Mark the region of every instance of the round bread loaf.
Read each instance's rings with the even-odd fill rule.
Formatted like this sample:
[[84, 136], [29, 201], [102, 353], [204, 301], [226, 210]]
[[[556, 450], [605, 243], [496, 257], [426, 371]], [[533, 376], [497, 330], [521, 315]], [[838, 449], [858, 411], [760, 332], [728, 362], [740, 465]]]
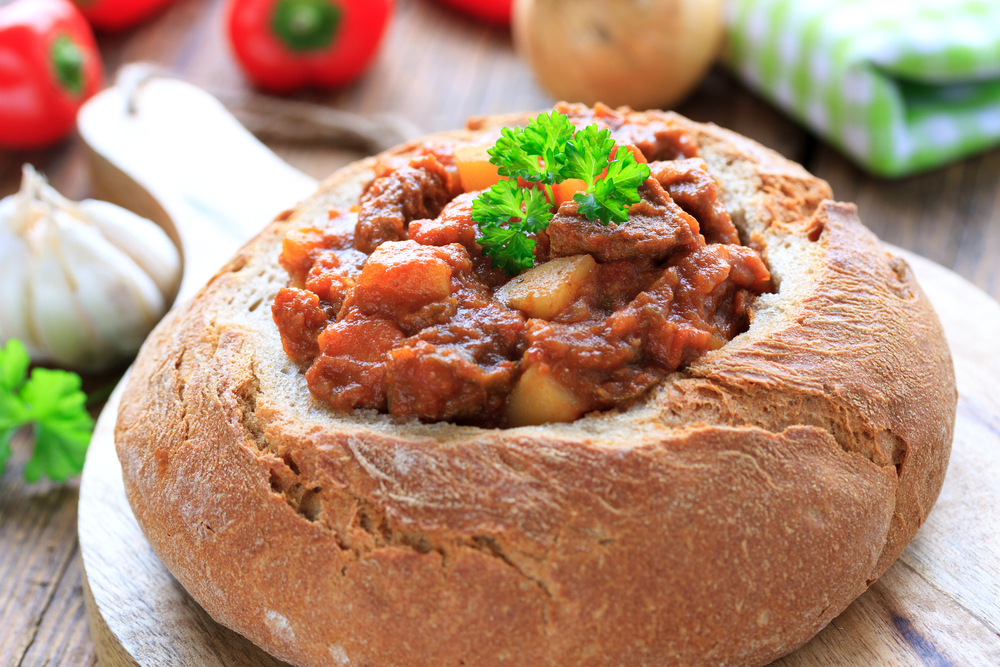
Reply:
[[[921, 525], [941, 489], [951, 444], [956, 401], [952, 364], [939, 322], [904, 261], [886, 252], [858, 219], [855, 205], [835, 203], [828, 185], [775, 153], [735, 133], [670, 114], [649, 113], [681, 125], [695, 139], [743, 240], [761, 251], [777, 289], [756, 299], [748, 331], [668, 377], [630, 408], [590, 414], [572, 423], [502, 429], [409, 421], [370, 411], [336, 412], [311, 396], [301, 369], [284, 354], [269, 304], [288, 278], [277, 262], [284, 234], [356, 204], [373, 173], [373, 158], [336, 172], [318, 191], [251, 241], [190, 303], [174, 309], [144, 345], [128, 381], [115, 434], [127, 495], [140, 525], [167, 567], [213, 618], [295, 666], [359, 667], [764, 665], [804, 644], [888, 569]], [[466, 131], [434, 136], [437, 142], [467, 142], [528, 117], [477, 118]], [[416, 143], [393, 151], [404, 156]]]

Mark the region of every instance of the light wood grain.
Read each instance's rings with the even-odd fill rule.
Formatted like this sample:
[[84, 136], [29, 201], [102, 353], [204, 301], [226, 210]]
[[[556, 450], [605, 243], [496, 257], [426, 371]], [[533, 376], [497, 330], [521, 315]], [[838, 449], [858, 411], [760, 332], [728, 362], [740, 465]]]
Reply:
[[139, 667], [137, 663], [114, 635], [108, 626], [96, 605], [89, 584], [84, 576], [83, 583], [83, 597], [96, 655], [100, 656], [100, 667]]
[[87, 619], [82, 593], [85, 582], [80, 551], [78, 545], [62, 576], [58, 581], [55, 593], [39, 624], [33, 641], [20, 662], [21, 667], [43, 667], [64, 661], [68, 664], [89, 667], [96, 665], [96, 651], [89, 641], [90, 635], [87, 626]]
[[22, 481], [23, 468], [29, 455], [27, 433], [23, 432], [12, 443], [12, 457], [0, 482], [0, 551], [0, 602], [0, 665], [16, 665], [37, 664], [25, 660], [38, 650], [41, 629], [47, 612], [60, 592], [60, 587], [76, 549], [76, 502], [78, 492], [74, 485], [63, 487], [49, 482], [29, 486]]

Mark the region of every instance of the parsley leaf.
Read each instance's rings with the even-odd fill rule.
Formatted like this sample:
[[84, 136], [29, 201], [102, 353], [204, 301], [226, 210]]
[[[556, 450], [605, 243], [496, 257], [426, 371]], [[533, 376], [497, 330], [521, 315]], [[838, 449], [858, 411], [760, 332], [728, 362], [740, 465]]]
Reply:
[[17, 392], [24, 381], [30, 362], [29, 357], [22, 343], [17, 340], [11, 340], [4, 350], [0, 350], [0, 473], [4, 468], [10, 453], [10, 443], [14, 435], [25, 422], [23, 404], [17, 397]]
[[31, 483], [44, 475], [59, 482], [81, 471], [94, 424], [85, 407], [86, 395], [80, 390], [81, 382], [79, 375], [65, 371], [36, 368], [27, 379], [29, 363], [27, 352], [19, 341], [11, 340], [5, 348], [0, 348], [0, 472], [10, 454], [10, 442], [15, 432], [24, 425], [33, 424], [35, 435], [34, 452], [25, 469], [25, 478]]
[[518, 126], [513, 128], [502, 128], [500, 137], [493, 148], [489, 149], [490, 162], [498, 167], [498, 172], [500, 176], [516, 180], [519, 177], [529, 181], [537, 181], [542, 177], [538, 162], [538, 157], [530, 155], [524, 150], [524, 130]]
[[23, 388], [21, 397], [28, 406], [29, 417], [35, 424], [36, 439], [34, 453], [25, 470], [25, 476], [28, 481], [35, 481], [43, 474], [59, 482], [71, 475], [81, 471], [94, 424], [85, 408], [86, 396], [80, 389], [81, 380], [78, 375], [66, 371], [36, 368]]
[[505, 180], [497, 183], [473, 202], [471, 217], [480, 227], [483, 235], [476, 240], [483, 248], [484, 254], [491, 257], [491, 264], [495, 267], [502, 267], [508, 275], [514, 275], [533, 265], [534, 240], [528, 238], [527, 234], [539, 231], [547, 226], [553, 214], [545, 194], [540, 190], [521, 188], [515, 180]]
[[533, 256], [535, 241], [518, 230], [493, 226], [482, 229], [482, 236], [476, 240], [483, 247], [483, 254], [491, 257], [491, 265], [495, 268], [502, 268], [507, 275], [513, 276], [533, 266]]
[[567, 144], [567, 177], [580, 179], [586, 182], [589, 188], [594, 185], [594, 179], [608, 167], [608, 161], [615, 144], [610, 131], [606, 129], [598, 131], [597, 125], [591, 125], [579, 131]]
[[566, 153], [567, 141], [574, 136], [575, 129], [568, 117], [554, 110], [549, 114], [541, 114], [529, 122], [526, 128], [503, 128], [495, 146], [488, 151], [491, 163], [498, 166], [498, 175], [513, 179], [520, 178], [530, 182], [550, 185], [565, 179]]
[[540, 157], [539, 177], [527, 179], [540, 183], [551, 184], [565, 180], [566, 150], [568, 141], [574, 136], [575, 128], [566, 116], [555, 110], [548, 114], [541, 114], [529, 122], [523, 133], [523, 149], [527, 154]]
[[543, 191], [532, 189], [523, 189], [525, 209], [525, 214], [520, 226], [522, 230], [531, 233], [537, 233], [547, 227], [553, 215], [549, 201]]
[[495, 226], [506, 222], [512, 218], [519, 218], [522, 214], [523, 195], [515, 180], [501, 180], [474, 200], [471, 211], [471, 219], [482, 227], [486, 225]]
[[[478, 196], [473, 204], [471, 217], [479, 226], [482, 235], [476, 239], [494, 267], [502, 267], [509, 276], [533, 266], [534, 241], [527, 236], [545, 229], [553, 217], [554, 185], [569, 179], [581, 179], [586, 185], [586, 190], [574, 196], [579, 213], [593, 221], [622, 223], [628, 221], [628, 207], [640, 200], [638, 188], [650, 175], [649, 167], [636, 161], [634, 153], [627, 150], [617, 151], [615, 160], [608, 162], [616, 144], [609, 129], [600, 129], [594, 124], [577, 131], [567, 116], [556, 111], [533, 118], [525, 128], [503, 128], [495, 146], [488, 151], [491, 163], [497, 166], [499, 175], [506, 178]], [[530, 187], [519, 186], [518, 179], [537, 185]]]
[[5, 349], [0, 349], [0, 392], [17, 392], [25, 380], [30, 363], [30, 358], [24, 345], [18, 339], [11, 339]]
[[518, 220], [518, 226], [532, 233], [545, 228], [553, 215], [544, 194], [538, 190], [521, 188], [515, 180], [502, 180], [480, 195], [473, 203], [471, 219], [481, 225], [494, 226], [509, 222], [513, 219]]
[[649, 177], [650, 171], [648, 165], [637, 163], [631, 151], [621, 150], [619, 156], [608, 165], [607, 175], [596, 182], [588, 192], [575, 195], [574, 199], [578, 204], [578, 211], [590, 220], [598, 220], [605, 225], [613, 221], [619, 224], [628, 221], [628, 206], [639, 201], [638, 187]]

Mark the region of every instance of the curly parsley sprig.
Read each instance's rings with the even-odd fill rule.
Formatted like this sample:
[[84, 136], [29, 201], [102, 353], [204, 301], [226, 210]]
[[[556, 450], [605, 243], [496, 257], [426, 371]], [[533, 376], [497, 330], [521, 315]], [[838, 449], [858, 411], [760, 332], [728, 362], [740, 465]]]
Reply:
[[491, 258], [491, 264], [495, 267], [503, 267], [506, 273], [514, 275], [532, 266], [535, 241], [527, 237], [527, 233], [536, 233], [547, 226], [552, 217], [551, 206], [543, 191], [519, 187], [517, 180], [503, 180], [492, 187], [473, 202], [472, 219], [479, 224], [482, 235], [477, 240], [483, 249], [483, 253]]
[[[578, 179], [584, 182], [586, 190], [574, 196], [579, 212], [592, 221], [620, 224], [628, 220], [628, 207], [639, 201], [638, 187], [650, 176], [648, 165], [638, 163], [631, 151], [617, 151], [610, 131], [594, 124], [577, 131], [567, 116], [556, 111], [533, 118], [525, 128], [503, 128], [500, 137], [488, 153], [500, 176], [505, 178], [480, 195], [473, 204], [471, 217], [479, 226], [482, 235], [477, 239], [494, 267], [502, 267], [508, 275], [514, 275], [532, 266], [535, 241], [527, 236], [546, 228], [553, 217], [554, 194], [552, 186], [570, 179]], [[529, 183], [523, 188], [518, 181]], [[614, 151], [615, 159], [609, 160]]]
[[0, 348], [0, 473], [4, 468], [10, 453], [10, 442], [19, 428], [26, 425], [33, 425], [35, 437], [34, 451], [24, 470], [25, 480], [35, 482], [43, 475], [57, 481], [63, 481], [69, 476], [81, 472], [94, 424], [85, 407], [86, 395], [80, 390], [81, 380], [79, 376], [69, 371], [35, 368], [28, 378], [29, 357], [22, 343], [12, 338], [4, 348]]

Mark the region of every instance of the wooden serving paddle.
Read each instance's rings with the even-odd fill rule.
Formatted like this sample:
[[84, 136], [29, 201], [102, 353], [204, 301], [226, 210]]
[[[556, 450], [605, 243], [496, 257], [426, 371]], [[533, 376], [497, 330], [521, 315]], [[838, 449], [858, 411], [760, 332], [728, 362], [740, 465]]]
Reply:
[[[1000, 665], [1000, 358], [995, 349], [1000, 336], [1000, 305], [962, 278], [923, 258], [892, 248], [907, 259], [942, 319], [954, 357], [960, 398], [953, 454], [942, 493], [921, 531], [889, 571], [805, 647], [774, 663], [791, 667]], [[246, 132], [214, 99], [191, 85], [154, 78], [128, 91], [118, 86], [102, 93], [84, 107], [79, 120], [81, 134], [92, 150], [95, 181], [102, 195], [150, 217], [165, 227], [181, 247], [185, 264], [180, 299], [189, 298], [236, 249], [275, 215], [314, 190], [315, 182], [288, 166]], [[176, 665], [270, 667], [282, 664], [237, 634], [215, 623], [171, 576], [147, 543], [127, 503], [112, 436], [122, 386], [118, 387], [98, 421], [82, 478], [78, 527], [85, 572], [85, 601], [100, 664], [104, 667]]]
[[175, 79], [156, 77], [138, 65], [118, 79], [122, 82], [90, 99], [78, 113], [78, 129], [86, 144], [96, 196], [128, 208], [161, 224], [179, 247], [183, 260], [183, 277], [177, 301], [188, 299], [242, 246], [278, 214], [314, 192], [318, 182], [282, 161], [243, 127], [219, 101], [197, 87]]

